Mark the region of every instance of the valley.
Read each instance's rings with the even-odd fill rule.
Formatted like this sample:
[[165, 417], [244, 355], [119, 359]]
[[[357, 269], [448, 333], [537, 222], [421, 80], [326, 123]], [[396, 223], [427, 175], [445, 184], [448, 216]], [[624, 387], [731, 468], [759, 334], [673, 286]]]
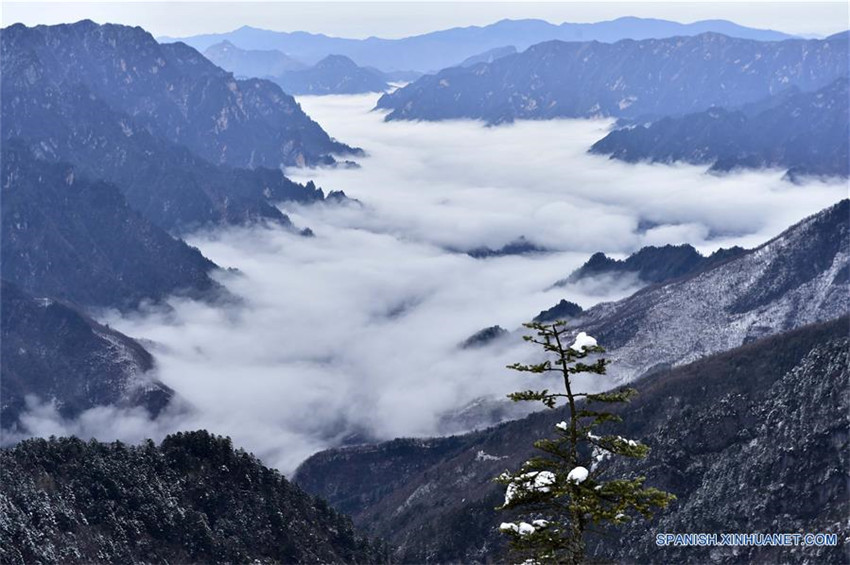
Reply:
[[[382, 122], [372, 96], [299, 97], [306, 112], [350, 142], [368, 149], [359, 169], [286, 170], [293, 180], [341, 190], [360, 203], [279, 204], [295, 225], [312, 229], [316, 237], [306, 238], [277, 227], [238, 227], [197, 232], [186, 240], [222, 268], [239, 270], [216, 279], [242, 302], [230, 307], [178, 298], [168, 299], [168, 309], [154, 307], [124, 316], [112, 311], [103, 318], [110, 326], [149, 344], [158, 361], [160, 378], [192, 407], [166, 423], [176, 428], [203, 428], [226, 435], [286, 472], [317, 450], [346, 443], [459, 432], [497, 422], [514, 408], [504, 405], [504, 395], [523, 384], [503, 366], [532, 354], [514, 332], [488, 349], [461, 349], [459, 345], [478, 330], [497, 324], [511, 331], [563, 298], [587, 307], [624, 298], [647, 283], [625, 276], [592, 278], [553, 288], [597, 250], [621, 257], [645, 245], [688, 242], [707, 254], [721, 247], [756, 247], [797, 221], [841, 199], [843, 186], [840, 181], [791, 185], [777, 172], [744, 173], [722, 177], [705, 175], [700, 167], [615, 164], [585, 152], [604, 131], [607, 121], [522, 122], [493, 131], [476, 122], [402, 124]], [[522, 236], [553, 251], [549, 253], [474, 259], [458, 251], [479, 246], [499, 247]], [[493, 405], [473, 417], [457, 416], [482, 399]], [[713, 209], [714, 198], [737, 199], [736, 214], [728, 214], [727, 204]], [[626, 371], [626, 359], [611, 372], [638, 376], [640, 364]], [[600, 391], [616, 381], [597, 382]], [[638, 230], [650, 219], [659, 225]]]
[[[850, 305], [848, 33], [836, 6], [813, 5], [802, 20], [787, 2], [759, 15], [735, 7], [637, 3], [608, 20], [589, 2], [567, 18], [560, 3], [451, 5], [335, 4], [333, 14], [299, 3], [177, 5], [71, 4], [49, 14], [14, 5], [0, 35], [0, 303], [0, 560], [4, 563], [521, 563], [835, 563], [850, 561], [848, 472]], [[656, 533], [821, 534], [826, 545], [663, 545]]]

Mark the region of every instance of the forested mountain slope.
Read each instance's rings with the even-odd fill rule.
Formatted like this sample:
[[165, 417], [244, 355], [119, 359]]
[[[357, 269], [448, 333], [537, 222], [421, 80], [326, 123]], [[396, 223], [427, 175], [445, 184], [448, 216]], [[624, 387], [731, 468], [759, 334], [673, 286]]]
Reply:
[[172, 397], [172, 391], [155, 378], [153, 358], [139, 343], [120, 333], [98, 323], [72, 307], [49, 298], [29, 295], [16, 286], [0, 280], [0, 310], [2, 314], [0, 327], [0, 425], [5, 431], [14, 428], [19, 418], [27, 409], [27, 396], [37, 403], [53, 404], [61, 417], [72, 418], [94, 406], [145, 407], [153, 416], [162, 410]]
[[356, 534], [349, 519], [330, 509], [325, 502], [312, 497], [249, 454], [233, 448], [230, 440], [199, 431], [167, 436], [159, 446], [150, 441], [138, 447], [117, 443], [86, 442], [75, 438], [33, 439], [0, 451], [0, 560], [5, 564], [60, 563], [302, 563], [353, 563], [372, 564], [384, 562], [383, 546]]
[[29, 28], [17, 24], [5, 29], [2, 38], [2, 141], [19, 141], [41, 159], [68, 162], [88, 176], [117, 184], [133, 208], [167, 230], [190, 230], [206, 224], [239, 223], [258, 220], [288, 221], [271, 202], [282, 200], [315, 201], [325, 196], [315, 186], [293, 183], [279, 169], [285, 165], [333, 164], [330, 154], [357, 152], [334, 141], [302, 112], [294, 100], [269, 81], [238, 81], [186, 45], [159, 46], [143, 29], [81, 22], [75, 24]]
[[210, 276], [216, 265], [204, 257], [198, 250], [175, 238], [131, 208], [118, 188], [108, 183], [88, 178], [68, 163], [51, 163], [33, 158], [28, 149], [15, 142], [5, 146], [2, 153], [2, 253], [0, 259], [3, 277], [36, 295], [53, 297], [89, 307], [131, 308], [146, 299], [157, 300], [173, 293], [183, 292], [198, 297], [212, 294], [218, 287]]
[[[850, 534], [846, 520], [850, 502], [846, 477], [850, 467], [847, 430], [850, 426], [850, 368], [848, 362], [850, 319], [844, 318], [775, 336], [683, 366], [659, 372], [632, 383], [640, 395], [620, 411], [624, 423], [612, 425], [609, 432], [640, 440], [652, 449], [647, 459], [612, 468], [612, 473], [633, 472], [647, 477], [647, 484], [672, 492], [679, 498], [652, 523], [636, 521], [604, 536], [589, 538], [588, 552], [595, 557], [630, 563], [706, 562], [735, 563], [803, 561], [842, 564], [850, 557], [841, 542]], [[356, 525], [397, 545], [396, 558], [404, 563], [482, 563], [502, 560], [506, 543], [497, 526], [511, 517], [494, 509], [504, 501], [504, 488], [492, 480], [504, 470], [515, 469], [532, 454], [534, 440], [554, 435], [553, 426], [565, 417], [561, 409], [539, 413], [483, 431], [448, 438], [396, 440], [380, 444], [332, 449], [313, 456], [299, 468], [294, 479], [308, 491], [325, 498], [335, 507], [352, 515]], [[707, 547], [661, 548], [655, 545], [655, 532], [836, 532], [840, 543], [837, 547], [783, 548], [761, 547], [723, 549]]]
[[625, 381], [665, 366], [687, 363], [704, 356], [734, 348], [757, 338], [836, 318], [850, 312], [850, 201], [845, 200], [800, 222], [765, 244], [706, 270], [699, 271], [668, 282], [647, 287], [620, 301], [600, 304], [587, 310], [571, 323], [599, 339], [615, 362], [610, 372]]
[[535, 45], [522, 52], [468, 68], [454, 67], [422, 78], [381, 98], [376, 107], [389, 110], [386, 120], [438, 120], [460, 118], [480, 119], [492, 124], [524, 119], [665, 116], [703, 111], [713, 106], [732, 108], [755, 102], [794, 86], [804, 91], [815, 91], [848, 74], [848, 34], [839, 34], [823, 40], [791, 40], [766, 42], [735, 38], [715, 33], [706, 33], [692, 37], [619, 41], [615, 43], [549, 41]]
[[[22, 88], [37, 81], [62, 89], [81, 86], [115, 110], [132, 116], [137, 124], [157, 135], [184, 146], [210, 162], [242, 167], [293, 165], [320, 162], [326, 154], [351, 152], [351, 148], [335, 141], [304, 113], [294, 100], [270, 82], [261, 80], [237, 80], [187, 45], [179, 43], [162, 45], [141, 28], [83, 21], [73, 24], [28, 28], [19, 24], [5, 28], [3, 35], [4, 73], [15, 77], [13, 88]], [[6, 97], [17, 93], [10, 89]]]

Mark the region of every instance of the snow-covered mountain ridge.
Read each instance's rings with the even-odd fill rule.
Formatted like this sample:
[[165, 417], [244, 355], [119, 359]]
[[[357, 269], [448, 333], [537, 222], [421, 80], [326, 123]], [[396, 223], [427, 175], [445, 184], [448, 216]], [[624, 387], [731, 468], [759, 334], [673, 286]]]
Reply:
[[624, 300], [602, 304], [588, 310], [571, 324], [597, 337], [612, 359], [611, 373], [625, 382], [660, 366], [681, 365], [711, 354], [731, 349], [761, 337], [842, 316], [850, 309], [850, 199], [844, 201], [800, 222], [760, 247], [706, 271], [664, 284], [649, 287]]

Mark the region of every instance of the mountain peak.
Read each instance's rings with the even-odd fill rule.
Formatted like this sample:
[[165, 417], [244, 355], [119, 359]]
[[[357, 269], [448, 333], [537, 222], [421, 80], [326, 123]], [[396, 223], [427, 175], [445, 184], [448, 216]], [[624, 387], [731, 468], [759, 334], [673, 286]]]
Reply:
[[624, 260], [615, 260], [600, 252], [594, 253], [585, 264], [575, 271], [566, 279], [557, 282], [554, 286], [562, 286], [586, 278], [603, 275], [635, 275], [642, 283], [657, 284], [703, 270], [737, 255], [745, 251], [740, 248], [722, 249], [707, 257], [702, 256], [694, 247], [688, 244], [674, 245], [668, 244], [663, 246], [645, 246]]
[[346, 56], [334, 54], [325, 57], [314, 66], [310, 68], [285, 72], [272, 78], [286, 92], [293, 94], [321, 95], [328, 94], [357, 94], [367, 92], [384, 92], [387, 87], [386, 80], [380, 71], [359, 67], [353, 60]]
[[208, 50], [217, 49], [215, 48], [222, 49], [241, 49], [230, 41], [225, 39], [220, 42], [213, 45], [208, 48]]
[[354, 69], [358, 68], [357, 64], [350, 58], [344, 55], [332, 54], [325, 57], [316, 64], [314, 68], [321, 69]]

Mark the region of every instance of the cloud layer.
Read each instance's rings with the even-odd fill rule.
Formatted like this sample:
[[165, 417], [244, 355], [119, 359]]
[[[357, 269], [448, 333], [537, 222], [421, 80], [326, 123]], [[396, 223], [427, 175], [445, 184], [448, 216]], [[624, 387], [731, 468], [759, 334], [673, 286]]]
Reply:
[[[239, 305], [215, 306], [173, 298], [169, 308], [148, 308], [132, 315], [104, 314], [104, 319], [119, 330], [146, 341], [156, 357], [160, 378], [186, 401], [155, 424], [141, 415], [102, 408], [74, 422], [61, 421], [49, 405], [34, 405], [27, 422], [34, 434], [67, 432], [133, 440], [201, 426], [231, 438], [287, 473], [313, 451], [348, 441], [434, 434], [446, 428], [444, 416], [482, 397], [502, 398], [506, 393], [529, 384], [527, 378], [504, 369], [505, 364], [526, 359], [534, 352], [515, 335], [490, 348], [462, 350], [457, 345], [477, 330], [497, 323], [510, 330], [564, 297], [585, 306], [626, 296], [635, 287], [618, 283], [550, 288], [598, 250], [620, 257], [644, 245], [689, 242], [706, 252], [734, 244], [753, 246], [773, 236], [792, 223], [837, 201], [847, 192], [843, 184], [813, 183], [802, 187], [783, 182], [779, 171], [715, 177], [693, 166], [629, 165], [586, 154], [587, 147], [604, 135], [608, 121], [525, 122], [490, 129], [474, 122], [422, 123], [383, 122], [371, 96], [302, 98], [304, 109], [330, 131], [369, 152], [358, 170], [287, 171], [298, 180], [313, 178], [327, 189], [342, 189], [364, 205], [282, 206], [299, 226], [311, 226], [317, 237], [307, 239], [276, 228], [242, 228], [196, 234], [188, 240], [220, 265], [240, 270], [221, 275], [221, 282], [243, 300]], [[541, 255], [477, 260], [447, 249], [497, 248], [521, 236], [556, 252]], [[598, 390], [605, 382], [587, 384]]]

